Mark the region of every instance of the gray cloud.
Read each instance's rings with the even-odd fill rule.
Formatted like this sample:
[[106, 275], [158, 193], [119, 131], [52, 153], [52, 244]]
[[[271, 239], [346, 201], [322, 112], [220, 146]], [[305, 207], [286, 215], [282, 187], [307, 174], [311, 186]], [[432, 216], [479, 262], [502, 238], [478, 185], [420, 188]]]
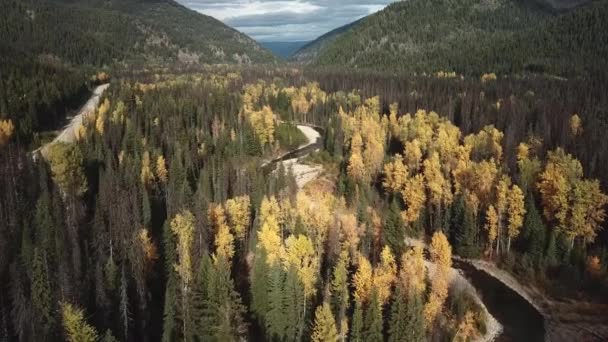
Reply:
[[333, 29], [347, 24], [381, 9], [394, 0], [299, 0], [230, 0], [226, 1], [214, 0], [176, 0], [186, 6], [200, 12], [214, 17], [260, 41], [288, 41], [311, 40]]

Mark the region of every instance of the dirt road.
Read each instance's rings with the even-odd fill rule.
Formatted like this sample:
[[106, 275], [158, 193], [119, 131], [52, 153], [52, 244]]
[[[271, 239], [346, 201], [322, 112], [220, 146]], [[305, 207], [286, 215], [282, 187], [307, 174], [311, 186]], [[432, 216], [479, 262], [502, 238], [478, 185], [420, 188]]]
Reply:
[[94, 113], [99, 104], [102, 94], [109, 86], [109, 84], [104, 84], [95, 88], [89, 100], [82, 106], [78, 112], [64, 128], [58, 136], [52, 141], [46, 144], [32, 153], [35, 157], [39, 151], [43, 157], [46, 157], [50, 146], [58, 142], [73, 143], [76, 139], [76, 134], [75, 130], [83, 123], [84, 118]]

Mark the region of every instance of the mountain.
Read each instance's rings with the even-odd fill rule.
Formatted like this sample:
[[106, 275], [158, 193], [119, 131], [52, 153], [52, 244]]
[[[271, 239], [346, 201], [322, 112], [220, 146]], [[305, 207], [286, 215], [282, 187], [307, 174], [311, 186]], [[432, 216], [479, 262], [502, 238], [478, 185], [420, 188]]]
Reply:
[[[527, 71], [545, 72], [566, 75], [592, 74], [598, 71], [606, 72], [605, 53], [608, 47], [608, 7], [606, 1], [597, 1], [570, 11], [563, 12], [547, 6], [547, 2], [535, 2], [515, 0], [410, 0], [395, 3], [352, 26], [321, 48], [312, 62], [317, 65], [399, 72], [423, 72], [454, 71], [466, 74], [478, 74], [487, 72], [508, 73]], [[578, 1], [551, 1], [562, 6], [578, 4]]]
[[0, 42], [12, 49], [36, 56], [50, 56], [62, 62], [80, 65], [110, 65], [117, 62], [125, 62], [130, 65], [136, 63], [148, 65], [178, 62], [187, 64], [196, 63], [263, 63], [276, 61], [271, 53], [257, 44], [254, 40], [213, 18], [188, 9], [172, 0], [3, 0], [1, 5]]
[[333, 30], [319, 37], [313, 41], [303, 46], [297, 51], [289, 58], [293, 61], [304, 63], [309, 63], [315, 60], [323, 49], [332, 43], [336, 39], [344, 33], [360, 22], [362, 20], [358, 20], [354, 22], [343, 26]]
[[308, 41], [298, 41], [296, 42], [260, 42], [261, 45], [272, 52], [275, 55], [284, 59], [288, 59], [297, 51], [304, 46], [310, 42]]

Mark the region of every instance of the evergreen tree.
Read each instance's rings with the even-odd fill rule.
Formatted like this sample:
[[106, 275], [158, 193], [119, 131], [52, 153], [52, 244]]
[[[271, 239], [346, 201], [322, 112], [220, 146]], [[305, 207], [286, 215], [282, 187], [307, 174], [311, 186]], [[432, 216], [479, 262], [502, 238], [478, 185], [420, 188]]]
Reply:
[[335, 319], [333, 315], [329, 304], [325, 302], [318, 307], [315, 313], [314, 327], [311, 339], [314, 342], [336, 342], [338, 339], [338, 332], [336, 326]]
[[526, 214], [524, 220], [524, 229], [523, 236], [526, 242], [525, 248], [525, 252], [531, 256], [532, 260], [537, 264], [541, 262], [543, 258], [546, 241], [546, 227], [545, 227], [541, 216], [536, 206], [533, 195], [529, 193], [526, 199]]
[[404, 225], [399, 206], [395, 198], [391, 203], [389, 211], [384, 225], [383, 236], [384, 244], [389, 246], [396, 255], [401, 255], [403, 251], [405, 234]]
[[383, 326], [382, 307], [379, 301], [377, 292], [373, 289], [371, 300], [367, 309], [365, 313], [365, 319], [363, 337], [364, 335], [364, 341], [369, 342], [383, 342]]
[[266, 252], [264, 248], [258, 247], [255, 254], [253, 268], [251, 272], [250, 279], [251, 303], [251, 309], [261, 325], [264, 325], [265, 315], [267, 314], [269, 305], [268, 290], [268, 283], [267, 279], [270, 270], [267, 263]]
[[284, 309], [284, 293], [283, 288], [285, 280], [285, 275], [281, 265], [275, 263], [271, 268], [269, 276], [270, 280], [268, 290], [268, 310], [265, 316], [266, 329], [267, 335], [270, 340], [275, 339], [282, 340], [284, 336], [285, 330], [287, 324]]
[[365, 341], [363, 333], [363, 309], [361, 304], [357, 299], [355, 305], [352, 322], [350, 338], [349, 340], [352, 342], [360, 342]]
[[423, 313], [424, 308], [422, 298], [417, 294], [412, 292], [408, 295], [407, 291], [401, 286], [397, 286], [393, 296], [393, 301], [391, 309], [391, 315], [389, 325], [389, 342], [397, 342], [401, 341], [416, 342], [421, 342], [425, 340], [424, 318]]
[[284, 310], [285, 330], [284, 335], [286, 341], [299, 341], [303, 338], [299, 334], [301, 324], [305, 324], [302, 321], [303, 315], [304, 289], [298, 278], [297, 269], [293, 266], [291, 266], [288, 271], [286, 276], [283, 294], [284, 294], [283, 301]]
[[74, 307], [70, 304], [64, 303], [62, 306], [62, 313], [63, 325], [67, 341], [72, 342], [97, 342], [98, 338], [98, 334], [94, 328], [85, 321], [83, 311]]

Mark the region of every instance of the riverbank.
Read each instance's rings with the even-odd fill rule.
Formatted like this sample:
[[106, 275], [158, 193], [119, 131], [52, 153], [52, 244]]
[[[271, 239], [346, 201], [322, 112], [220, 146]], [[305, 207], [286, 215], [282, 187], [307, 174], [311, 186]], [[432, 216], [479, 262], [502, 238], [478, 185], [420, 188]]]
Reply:
[[557, 342], [584, 341], [608, 341], [608, 305], [580, 301], [549, 298], [536, 288], [523, 285], [511, 274], [492, 263], [481, 260], [470, 260], [460, 259], [500, 281], [518, 294], [534, 307], [543, 317], [545, 322], [545, 341]]
[[[288, 153], [274, 160], [280, 160], [276, 164], [282, 164], [285, 170], [291, 170], [292, 173], [295, 179], [299, 190], [301, 190], [305, 185], [319, 176], [323, 170], [323, 167], [319, 165], [308, 165], [301, 162], [300, 159], [305, 156], [298, 156], [297, 151], [303, 151], [319, 143], [321, 136], [319, 132], [310, 126], [302, 125], [297, 125], [297, 127], [304, 135], [307, 139], [307, 143], [300, 145], [297, 150]], [[290, 155], [294, 155], [294, 157], [289, 159], [281, 160], [281, 159]], [[314, 149], [309, 152], [313, 152], [318, 149]]]
[[[503, 332], [503, 327], [493, 315], [489, 311], [475, 288], [467, 278], [463, 275], [462, 271], [452, 267], [450, 270], [449, 281], [451, 289], [459, 293], [465, 292], [469, 294], [482, 309], [486, 317], [486, 333], [482, 336], [478, 337], [475, 341], [482, 342], [488, 342], [493, 341]], [[425, 249], [427, 248], [426, 243], [420, 240], [411, 238], [406, 238], [406, 244], [410, 246], [419, 246]], [[429, 273], [431, 277], [435, 271], [435, 264], [425, 259], [425, 265]]]

